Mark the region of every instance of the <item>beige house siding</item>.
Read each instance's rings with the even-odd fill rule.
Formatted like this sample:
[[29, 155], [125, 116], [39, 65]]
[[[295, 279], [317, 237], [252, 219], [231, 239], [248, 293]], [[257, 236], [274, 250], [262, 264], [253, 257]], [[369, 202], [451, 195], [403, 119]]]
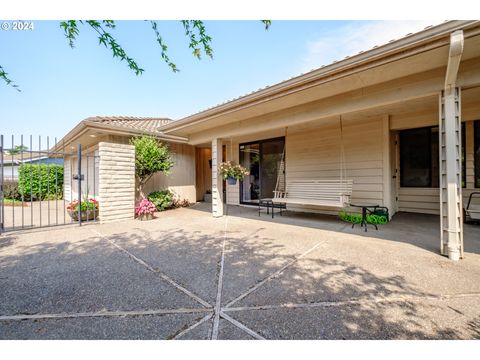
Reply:
[[175, 164], [168, 176], [162, 173], [157, 173], [149, 180], [145, 186], [145, 193], [147, 194], [153, 191], [162, 190], [167, 188], [177, 195], [180, 199], [186, 199], [193, 203], [197, 200], [195, 177], [195, 147], [190, 145], [171, 143], [169, 145], [172, 152]]
[[[81, 183], [81, 189], [80, 196], [84, 197], [86, 196], [94, 198], [98, 198], [99, 194], [99, 160], [97, 146], [84, 150], [82, 154], [81, 174], [84, 175], [84, 179]], [[78, 172], [77, 156], [70, 156], [65, 158], [64, 165], [64, 197], [68, 202], [79, 198], [78, 184], [78, 180], [73, 180], [73, 176]]]
[[[440, 211], [439, 198], [439, 188], [404, 188], [400, 187], [398, 191], [398, 207], [399, 211], [404, 211], [408, 212], [434, 214], [439, 215]], [[466, 188], [462, 188], [463, 202], [465, 207], [467, 204], [469, 195], [473, 191], [479, 191], [480, 189], [475, 189], [474, 184], [474, 145], [473, 122], [470, 121], [465, 122], [466, 152]]]
[[399, 211], [412, 212], [417, 213], [436, 214], [438, 215], [440, 210], [439, 195], [439, 188], [413, 188], [399, 188], [398, 195], [398, 205]]
[[196, 158], [195, 159], [196, 185], [196, 201], [203, 201], [206, 191], [211, 191], [212, 187], [212, 174], [211, 167], [210, 163], [212, 159], [211, 148], [196, 148], [195, 151]]
[[[344, 122], [343, 134], [347, 172], [347, 178], [354, 180], [352, 202], [376, 203], [389, 207], [391, 215], [398, 211], [431, 214], [439, 215], [439, 188], [399, 188], [400, 166], [395, 163], [396, 150], [394, 144], [394, 135], [389, 131], [392, 146], [390, 154], [385, 154], [387, 132], [385, 128], [385, 117], [353, 122]], [[340, 175], [340, 134], [338, 125], [329, 125], [301, 130], [289, 129], [286, 139], [286, 177], [288, 181], [299, 179], [337, 179]], [[463, 190], [463, 201], [465, 207], [471, 191], [480, 191], [474, 187], [474, 158], [473, 121], [466, 121], [466, 186]], [[239, 205], [239, 183], [235, 185], [227, 185], [226, 191], [228, 204]], [[227, 158], [238, 163], [238, 142], [226, 141]], [[301, 210], [336, 214], [337, 210], [315, 207], [298, 207], [290, 206], [291, 210]], [[398, 183], [391, 179], [396, 165], [398, 168]], [[419, 123], [417, 127], [436, 125], [430, 121]], [[394, 129], [399, 128], [399, 123], [389, 122]], [[391, 181], [390, 190], [384, 188], [387, 181]], [[262, 139], [269, 137], [262, 134]], [[399, 198], [395, 204], [395, 197]]]
[[[168, 189], [175, 193], [179, 198], [188, 200], [193, 203], [197, 201], [195, 183], [195, 147], [190, 145], [165, 142], [169, 145], [172, 152], [175, 165], [172, 169], [169, 175], [158, 173], [153, 176], [146, 184], [144, 190], [146, 194], [153, 191]], [[130, 136], [110, 135], [106, 138], [106, 141], [119, 144], [129, 144], [129, 140]], [[137, 199], [138, 201], [138, 194], [136, 194]]]
[[[352, 179], [354, 183], [353, 187], [352, 202], [363, 202], [384, 205], [384, 163], [389, 164], [385, 161], [382, 151], [385, 145], [382, 136], [384, 132], [383, 125], [384, 119], [378, 118], [352, 122], [343, 121], [343, 138], [345, 155], [346, 179]], [[329, 125], [299, 130], [289, 129], [286, 138], [286, 176], [287, 182], [299, 179], [340, 179], [340, 131], [338, 125]], [[235, 205], [239, 203], [239, 183], [235, 185], [227, 185], [227, 203]], [[324, 208], [305, 206], [290, 206], [288, 209], [330, 213], [337, 213], [338, 209]], [[227, 143], [227, 158], [238, 163], [238, 142]], [[388, 177], [390, 177], [390, 170], [387, 166]], [[229, 153], [232, 148], [233, 158]]]
[[[238, 182], [234, 185], [230, 185], [226, 182], [226, 195], [227, 199], [226, 200], [227, 204], [236, 205], [240, 205], [240, 182], [236, 181]], [[226, 144], [226, 158], [235, 162], [235, 163], [239, 163], [239, 143], [235, 141], [228, 141], [224, 144]]]
[[[383, 184], [384, 172], [382, 150], [383, 145], [382, 136], [382, 118], [353, 123], [344, 122], [343, 131], [343, 139], [345, 155], [346, 178], [353, 180], [352, 202], [384, 205]], [[286, 139], [286, 176], [287, 182], [299, 179], [338, 179], [340, 175], [340, 133], [339, 126], [320, 127], [299, 132], [290, 131]], [[308, 209], [332, 213], [338, 211], [330, 209], [320, 209], [316, 207], [303, 207], [299, 209]]]

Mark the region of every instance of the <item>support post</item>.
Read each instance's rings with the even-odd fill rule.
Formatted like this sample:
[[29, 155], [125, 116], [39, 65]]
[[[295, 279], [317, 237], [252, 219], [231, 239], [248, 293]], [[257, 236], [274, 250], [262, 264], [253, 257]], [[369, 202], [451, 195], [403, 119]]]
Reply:
[[82, 222], [81, 209], [82, 196], [81, 189], [82, 189], [81, 182], [82, 181], [81, 176], [82, 169], [81, 165], [82, 147], [80, 143], [79, 143], [77, 147], [77, 176], [78, 196], [78, 222], [81, 227]]
[[385, 115], [382, 119], [382, 145], [383, 167], [383, 205], [389, 209], [389, 217], [394, 213], [392, 205], [392, 184], [391, 163], [390, 154], [391, 156], [390, 145], [390, 115]]
[[462, 172], [461, 151], [461, 132], [460, 109], [460, 92], [459, 88], [453, 88], [451, 91], [443, 92], [440, 99], [441, 117], [440, 115], [440, 189], [441, 235], [441, 253], [448, 256], [451, 260], [459, 260], [462, 254], [463, 250], [462, 207], [462, 195], [461, 176]]
[[220, 165], [222, 161], [222, 141], [219, 139], [213, 139], [212, 142], [212, 215], [215, 217], [219, 217], [223, 216], [223, 205], [224, 207], [223, 198], [223, 182], [221, 177], [218, 171]]
[[456, 84], [457, 77], [464, 46], [464, 40], [463, 31], [459, 30], [450, 34], [450, 45], [444, 89], [440, 95], [439, 103], [440, 111], [439, 121], [440, 191], [441, 254], [448, 256], [452, 260], [459, 260], [463, 255], [463, 226], [462, 181], [461, 140], [461, 90]]

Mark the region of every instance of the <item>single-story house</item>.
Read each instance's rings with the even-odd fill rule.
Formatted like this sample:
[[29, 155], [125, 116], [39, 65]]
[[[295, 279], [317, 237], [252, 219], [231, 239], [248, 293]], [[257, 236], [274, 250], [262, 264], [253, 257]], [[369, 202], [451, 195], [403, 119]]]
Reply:
[[[349, 179], [353, 181], [351, 203], [375, 203], [388, 208], [391, 216], [400, 211], [441, 215], [441, 253], [458, 260], [463, 250], [462, 207], [466, 197], [480, 187], [480, 21], [448, 21], [404, 37], [221, 104], [179, 120], [121, 117], [101, 117], [85, 119], [62, 140], [70, 146], [79, 142], [102, 158], [102, 152], [111, 160], [118, 144], [128, 144], [128, 137], [143, 133], [152, 134], [171, 144], [176, 154], [176, 166], [169, 178], [159, 174], [149, 185], [151, 190], [168, 187], [190, 201], [203, 200], [205, 192], [212, 191], [212, 216], [223, 216], [224, 203], [247, 206], [258, 203], [259, 199], [272, 197], [277, 188], [299, 180]], [[233, 186], [224, 182], [218, 174], [220, 162], [230, 160], [248, 167], [251, 174]], [[299, 204], [287, 206], [292, 210], [336, 213], [339, 209]], [[126, 212], [132, 218], [134, 190], [130, 179]], [[104, 144], [117, 144], [103, 151]], [[124, 147], [118, 147], [119, 154], [126, 151]], [[105, 204], [115, 206], [113, 199]]]

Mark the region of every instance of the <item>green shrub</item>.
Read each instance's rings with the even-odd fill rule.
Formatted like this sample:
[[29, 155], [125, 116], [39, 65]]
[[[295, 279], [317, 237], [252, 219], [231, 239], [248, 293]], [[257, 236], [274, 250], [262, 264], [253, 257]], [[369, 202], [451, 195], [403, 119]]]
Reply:
[[44, 200], [57, 198], [61, 199], [63, 196], [64, 174], [64, 169], [63, 165], [54, 164], [50, 165], [42, 164], [22, 164], [19, 168], [19, 194], [24, 196], [25, 201], [34, 200]]
[[168, 145], [159, 141], [153, 136], [144, 135], [139, 137], [130, 138], [130, 144], [135, 146], [135, 171], [137, 187], [137, 190], [142, 198], [146, 198], [142, 188], [154, 174], [158, 172], [168, 175], [171, 169], [175, 165]]
[[148, 200], [152, 202], [154, 204], [158, 211], [162, 211], [172, 207], [174, 203], [174, 196], [172, 192], [168, 190], [164, 190], [160, 191], [156, 191], [152, 192], [148, 195]]
[[14, 180], [5, 180], [3, 184], [4, 186], [4, 198], [8, 199], [21, 200], [21, 195], [19, 192], [19, 186], [18, 181]]

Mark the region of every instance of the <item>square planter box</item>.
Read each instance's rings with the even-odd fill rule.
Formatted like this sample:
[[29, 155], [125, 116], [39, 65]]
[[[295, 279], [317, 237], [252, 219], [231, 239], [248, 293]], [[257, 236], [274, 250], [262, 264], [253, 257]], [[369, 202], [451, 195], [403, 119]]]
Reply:
[[212, 194], [205, 194], [204, 197], [204, 202], [211, 203], [212, 201]]

